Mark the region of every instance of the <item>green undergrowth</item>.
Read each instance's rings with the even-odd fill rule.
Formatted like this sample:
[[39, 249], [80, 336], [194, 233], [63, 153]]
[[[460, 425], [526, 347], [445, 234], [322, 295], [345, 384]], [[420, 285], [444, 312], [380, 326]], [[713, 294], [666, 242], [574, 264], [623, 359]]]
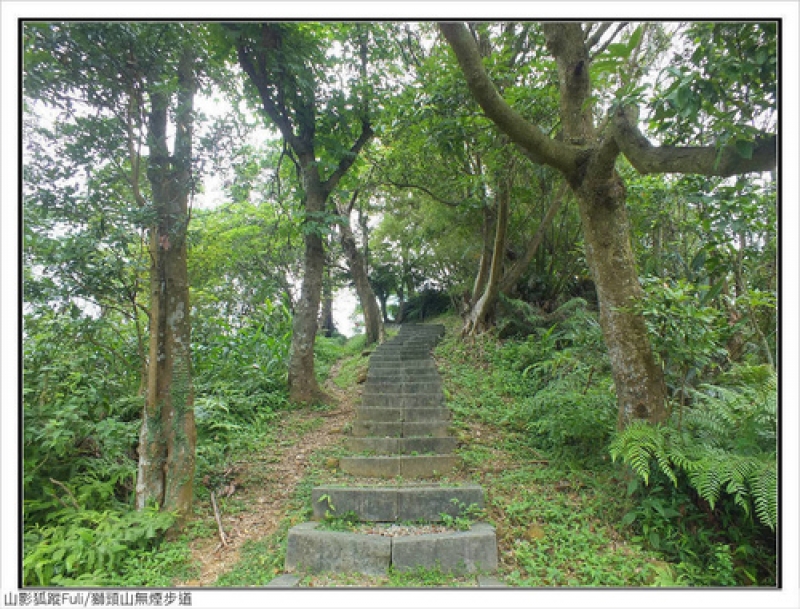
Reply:
[[[634, 426], [622, 435], [616, 433], [616, 398], [596, 316], [584, 306], [571, 306], [569, 314], [533, 329], [528, 337], [499, 340], [490, 335], [468, 340], [458, 340], [459, 320], [445, 320], [449, 332], [435, 352], [458, 435], [463, 443], [459, 453], [487, 494], [489, 513], [498, 524], [501, 558], [500, 574], [508, 584], [523, 586], [772, 586], [775, 581], [775, 539], [770, 527], [775, 521], [775, 474], [774, 377], [734, 368], [714, 384], [701, 385], [693, 394], [694, 402], [671, 422], [672, 430]], [[613, 463], [611, 447], [621, 462]]]

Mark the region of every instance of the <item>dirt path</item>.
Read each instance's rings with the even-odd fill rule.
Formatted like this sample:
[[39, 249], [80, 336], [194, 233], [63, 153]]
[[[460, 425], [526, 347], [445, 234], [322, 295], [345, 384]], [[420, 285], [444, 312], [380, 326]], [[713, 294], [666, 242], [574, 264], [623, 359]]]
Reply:
[[[286, 513], [287, 504], [304, 473], [309, 457], [314, 451], [328, 446], [341, 439], [341, 428], [352, 419], [354, 411], [353, 403], [357, 393], [355, 389], [344, 391], [328, 381], [324, 389], [337, 403], [336, 409], [325, 412], [301, 411], [290, 413], [279, 425], [287, 430], [306, 421], [321, 418], [322, 424], [302, 436], [297, 443], [287, 447], [270, 446], [267, 453], [255, 455], [246, 463], [240, 463], [234, 478], [248, 481], [243, 489], [234, 491], [236, 497], [248, 507], [236, 514], [221, 514], [222, 525], [228, 544], [224, 547], [218, 536], [199, 538], [191, 542], [191, 562], [200, 567], [200, 575], [195, 579], [183, 582], [183, 586], [197, 587], [213, 585], [217, 578], [229, 570], [238, 562], [241, 547], [249, 540], [259, 540], [273, 534]], [[329, 378], [335, 379], [340, 368], [338, 363], [332, 368]], [[215, 531], [217, 527], [213, 514], [208, 516], [212, 520]]]

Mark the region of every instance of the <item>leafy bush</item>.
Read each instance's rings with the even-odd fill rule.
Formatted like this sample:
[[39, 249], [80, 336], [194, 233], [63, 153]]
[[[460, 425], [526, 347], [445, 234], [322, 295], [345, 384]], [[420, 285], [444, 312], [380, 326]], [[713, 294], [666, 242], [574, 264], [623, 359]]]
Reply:
[[267, 301], [251, 315], [240, 320], [199, 316], [193, 338], [193, 355], [195, 396], [195, 415], [198, 435], [197, 450], [197, 474], [202, 477], [227, 467], [227, 459], [234, 451], [251, 448], [260, 441], [278, 411], [288, 407], [287, 378], [288, 357], [291, 340], [291, 318], [289, 310], [284, 304]]
[[192, 348], [193, 356], [195, 391], [199, 395], [235, 396], [233, 412], [245, 418], [255, 413], [268, 396], [278, 397], [286, 394], [286, 374], [291, 334], [291, 317], [288, 308], [283, 304], [268, 301], [249, 316], [237, 323], [221, 317], [201, 317], [195, 328]]
[[685, 280], [667, 282], [661, 278], [651, 277], [642, 281], [647, 295], [640, 305], [640, 311], [646, 320], [655, 351], [662, 361], [667, 384], [673, 395], [678, 396], [682, 406], [689, 388], [704, 377], [704, 373], [716, 363], [724, 361], [727, 354], [724, 346], [734, 330], [728, 325], [726, 315], [712, 305], [712, 301], [719, 293], [722, 283], [710, 288], [705, 285], [696, 285]]
[[64, 509], [57, 512], [47, 524], [37, 525], [26, 530], [24, 538], [23, 580], [25, 585], [43, 586], [58, 585], [105, 585], [117, 570], [134, 555], [153, 546], [159, 536], [173, 524], [174, 518], [171, 514], [152, 509], [140, 511], [101, 511], [80, 509], [76, 504], [75, 509]]
[[507, 341], [498, 360], [498, 365], [513, 372], [506, 385], [516, 398], [511, 406], [507, 407], [504, 421], [527, 434], [532, 445], [582, 459], [601, 457], [616, 423], [616, 400], [610, 378], [610, 366], [603, 347], [602, 334], [595, 314], [588, 309], [586, 301], [577, 298], [569, 301], [548, 316], [536, 318], [528, 316], [530, 334], [523, 340]]
[[[72, 509], [76, 503], [81, 509], [96, 510], [116, 509], [127, 504], [132, 494], [136, 466], [135, 455], [141, 400], [135, 397], [141, 377], [136, 358], [136, 338], [130, 323], [117, 319], [113, 324], [103, 320], [81, 317], [76, 310], [64, 313], [52, 312], [26, 317], [23, 368], [23, 481], [25, 530], [52, 522], [61, 511]], [[68, 485], [75, 489], [71, 496], [63, 494]]]

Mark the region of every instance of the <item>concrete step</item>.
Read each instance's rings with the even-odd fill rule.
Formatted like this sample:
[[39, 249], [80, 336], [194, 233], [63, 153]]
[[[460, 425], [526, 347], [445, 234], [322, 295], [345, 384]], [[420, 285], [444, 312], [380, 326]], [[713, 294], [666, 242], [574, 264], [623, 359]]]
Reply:
[[396, 392], [372, 392], [365, 389], [362, 395], [361, 404], [364, 407], [380, 407], [399, 408], [422, 407], [442, 407], [445, 401], [443, 392], [432, 393], [428, 394], [411, 394]]
[[398, 381], [373, 381], [367, 380], [364, 386], [363, 392], [368, 394], [383, 393], [427, 394], [439, 393], [442, 392], [442, 384], [441, 380], [429, 381], [412, 381], [408, 382]]
[[413, 382], [426, 382], [441, 381], [441, 376], [435, 368], [426, 369], [408, 370], [393, 366], [385, 368], [369, 368], [367, 375], [367, 382], [374, 381], [390, 381]]
[[351, 435], [355, 437], [387, 437], [391, 438], [412, 437], [423, 437], [427, 436], [438, 437], [447, 436], [449, 429], [449, 421], [431, 421], [397, 422], [366, 421], [356, 419], [352, 425]]
[[377, 575], [385, 574], [390, 567], [403, 571], [412, 570], [419, 567], [430, 568], [439, 567], [442, 571], [458, 574], [487, 573], [497, 569], [497, 547], [495, 531], [489, 524], [477, 523], [466, 531], [392, 537], [322, 530], [316, 522], [306, 522], [289, 529], [286, 558], [286, 572], [344, 572]]
[[431, 569], [438, 568], [442, 571], [457, 574], [464, 574], [496, 571], [498, 563], [496, 534], [492, 526], [485, 523], [475, 523], [469, 530], [450, 533], [436, 533], [428, 535], [414, 535], [392, 538], [391, 562], [394, 569], [401, 571], [409, 571], [421, 568]]
[[312, 488], [312, 500], [314, 519], [320, 520], [329, 515], [355, 514], [361, 521], [374, 522], [414, 522], [418, 521], [437, 522], [442, 521], [442, 514], [446, 514], [455, 518], [463, 515], [471, 505], [481, 510], [484, 506], [484, 491], [479, 485], [450, 486], [431, 484], [416, 484], [418, 485], [352, 487], [329, 485]]
[[389, 422], [405, 422], [448, 421], [452, 418], [450, 410], [444, 407], [417, 407], [397, 408], [375, 407], [362, 407], [356, 407], [356, 412], [357, 420], [362, 421]]
[[407, 350], [401, 351], [392, 351], [388, 352], [382, 351], [376, 351], [370, 356], [369, 361], [383, 364], [387, 363], [424, 362], [431, 360], [431, 353], [427, 350], [415, 350], [413, 351]]
[[460, 457], [449, 454], [443, 455], [401, 455], [366, 457], [351, 456], [339, 458], [339, 467], [341, 471], [351, 475], [372, 478], [391, 478], [399, 476], [407, 478], [431, 478], [446, 474], [459, 466], [461, 462]]
[[352, 437], [346, 439], [346, 448], [353, 452], [368, 452], [378, 455], [404, 454], [409, 455], [413, 453], [424, 454], [445, 454], [452, 453], [457, 445], [457, 438], [446, 436], [448, 437], [402, 437], [398, 438]]
[[369, 535], [321, 530], [317, 530], [317, 522], [305, 522], [291, 528], [288, 534], [285, 570], [290, 573], [297, 571], [314, 573], [327, 572], [352, 572], [370, 575], [381, 575], [386, 573], [391, 562], [392, 543], [390, 538], [377, 535]]

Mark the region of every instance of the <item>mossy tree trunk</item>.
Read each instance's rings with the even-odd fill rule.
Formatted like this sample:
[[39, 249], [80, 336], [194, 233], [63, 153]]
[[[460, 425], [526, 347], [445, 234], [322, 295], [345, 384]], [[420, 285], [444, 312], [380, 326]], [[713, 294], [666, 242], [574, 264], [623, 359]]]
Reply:
[[150, 231], [150, 340], [146, 398], [140, 435], [136, 504], [140, 510], [150, 503], [177, 513], [181, 522], [191, 512], [196, 440], [191, 369], [191, 332], [186, 237], [189, 218], [188, 202], [191, 186], [194, 79], [192, 50], [187, 44], [179, 61], [177, 103], [175, 110], [175, 135], [173, 155], [168, 150], [167, 129], [170, 106], [170, 94], [158, 85], [153, 85], [150, 94], [151, 105], [148, 128], [149, 163], [147, 173], [150, 182], [157, 223]]

